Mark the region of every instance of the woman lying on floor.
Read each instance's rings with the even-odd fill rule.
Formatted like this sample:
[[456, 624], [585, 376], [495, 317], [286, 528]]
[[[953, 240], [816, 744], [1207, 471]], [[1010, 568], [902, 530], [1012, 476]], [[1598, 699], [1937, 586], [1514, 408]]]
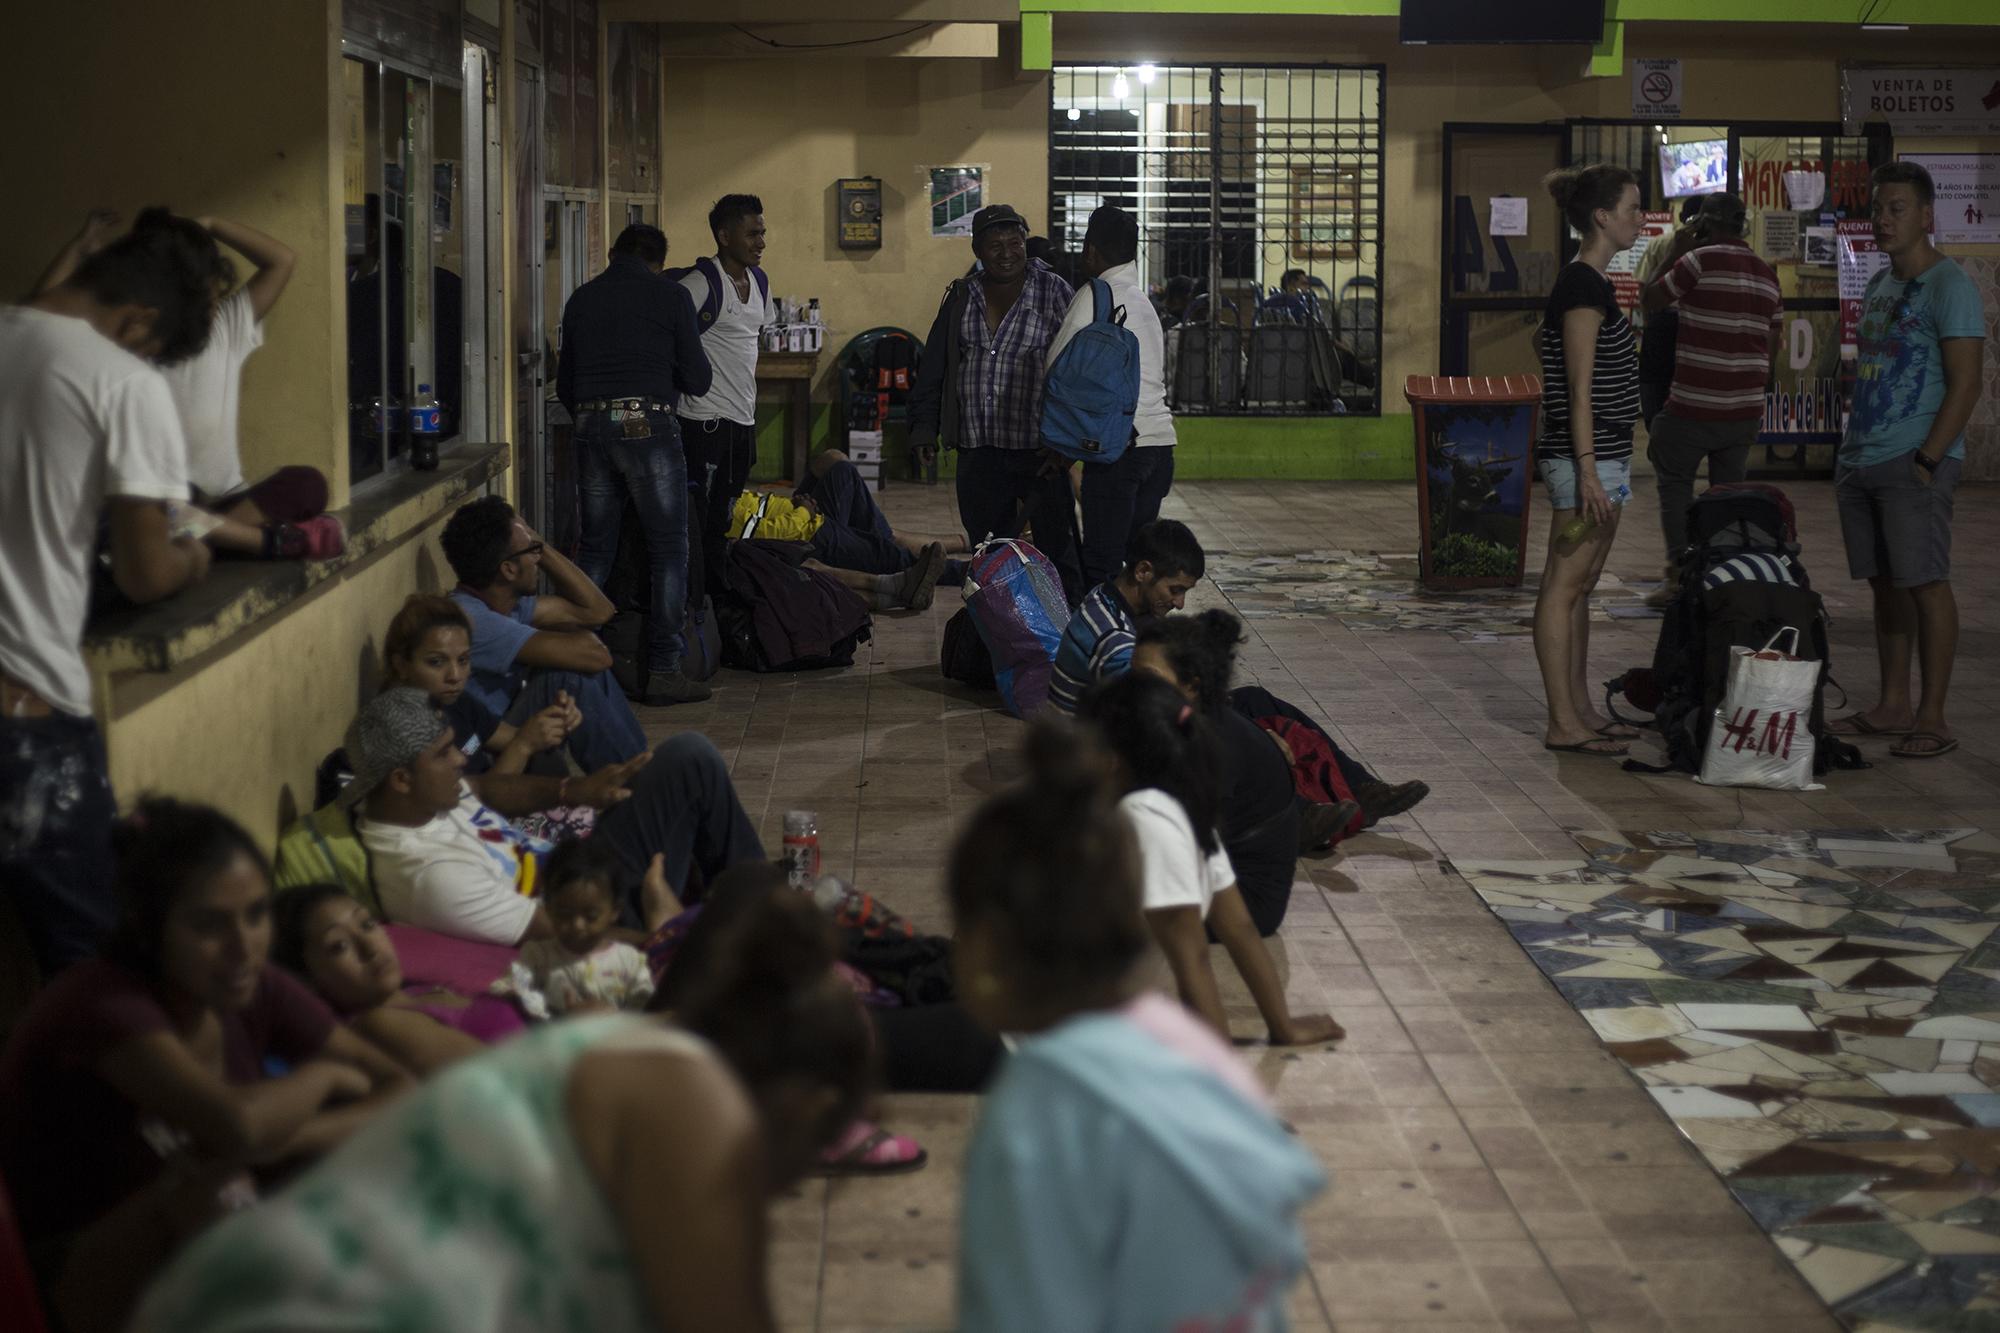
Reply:
[[766, 1279], [766, 1209], [858, 1113], [869, 1085], [869, 1034], [849, 990], [834, 973], [830, 928], [808, 898], [791, 892], [728, 893], [729, 871], [688, 939], [688, 965], [676, 979], [674, 1023], [639, 1015], [605, 1015], [549, 1024], [490, 1052], [455, 1063], [251, 1216], [226, 1221], [189, 1249], [145, 1299], [133, 1329], [208, 1333], [321, 1326], [472, 1330], [583, 1328], [595, 1330], [776, 1330]]
[[50, 1304], [69, 1333], [120, 1327], [141, 1286], [188, 1238], [222, 1214], [256, 1202], [256, 1171], [315, 1157], [341, 1141], [410, 1083], [405, 1071], [367, 1039], [339, 1025], [323, 1003], [269, 962], [272, 890], [266, 858], [246, 832], [214, 809], [149, 797], [120, 826], [117, 837], [120, 925], [107, 957], [74, 965], [41, 992], [14, 1035], [0, 1070], [0, 1166]]

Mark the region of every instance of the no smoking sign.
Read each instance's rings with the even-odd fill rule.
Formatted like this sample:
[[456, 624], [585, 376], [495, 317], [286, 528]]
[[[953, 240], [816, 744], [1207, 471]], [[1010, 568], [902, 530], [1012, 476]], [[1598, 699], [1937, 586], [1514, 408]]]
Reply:
[[1652, 119], [1677, 119], [1682, 113], [1682, 62], [1677, 59], [1636, 59], [1632, 61], [1632, 108], [1634, 116]]

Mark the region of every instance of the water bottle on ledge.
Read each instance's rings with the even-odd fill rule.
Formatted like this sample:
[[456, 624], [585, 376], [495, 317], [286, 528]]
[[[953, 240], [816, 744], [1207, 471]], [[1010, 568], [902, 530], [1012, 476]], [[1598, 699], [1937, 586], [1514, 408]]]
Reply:
[[[1586, 512], [1581, 513], [1561, 528], [1558, 535], [1560, 541], [1567, 544], [1573, 544], [1582, 540], [1596, 525], [1593, 518]], [[1628, 484], [1621, 483], [1608, 497], [1614, 506], [1621, 507], [1631, 498], [1631, 491]]]

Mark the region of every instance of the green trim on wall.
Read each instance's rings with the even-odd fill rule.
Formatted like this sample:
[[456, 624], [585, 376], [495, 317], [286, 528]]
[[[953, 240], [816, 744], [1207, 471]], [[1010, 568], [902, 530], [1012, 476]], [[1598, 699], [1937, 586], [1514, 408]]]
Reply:
[[1049, 12], [1024, 10], [1021, 15], [1021, 67], [1023, 71], [1047, 71], [1053, 68], [1053, 19]]
[[[1030, 15], [1044, 16], [1056, 13], [1307, 16], [1360, 17], [1394, 17], [1400, 13], [1400, 0], [1021, 0], [1024, 26]], [[1764, 0], [1752, 5], [1740, 0], [1607, 0], [1606, 19], [1610, 21], [1808, 23], [1858, 28], [1856, 0]], [[1913, 26], [2000, 27], [1992, 0], [1899, 0], [1880, 20]], [[1024, 33], [1024, 68], [1027, 43]]]
[[1414, 478], [1413, 420], [1409, 413], [1369, 417], [1177, 417], [1176, 480], [1409, 480]]
[[1594, 47], [1586, 69], [1587, 77], [1616, 77], [1624, 73], [1625, 23], [1620, 20], [1607, 19], [1602, 40]]

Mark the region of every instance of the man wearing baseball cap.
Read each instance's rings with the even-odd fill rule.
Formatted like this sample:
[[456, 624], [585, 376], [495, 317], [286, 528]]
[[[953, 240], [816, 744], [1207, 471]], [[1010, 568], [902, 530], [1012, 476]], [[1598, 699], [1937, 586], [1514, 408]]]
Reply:
[[697, 873], [704, 884], [738, 861], [764, 859], [764, 850], [733, 789], [725, 763], [712, 744], [696, 732], [677, 735], [653, 751], [581, 778], [482, 775], [478, 794], [463, 776], [464, 759], [448, 723], [422, 690], [403, 687], [383, 692], [365, 705], [347, 732], [346, 753], [354, 775], [337, 799], [357, 812], [357, 826], [382, 908], [390, 920], [468, 939], [509, 945], [551, 934], [550, 923], [535, 897], [537, 861], [552, 845], [515, 827], [495, 806], [519, 813], [566, 804], [591, 806], [601, 811], [592, 837], [610, 846], [627, 873], [621, 903], [621, 924], [637, 927], [641, 919], [637, 888], [655, 856], [663, 856], [668, 883], [686, 894]]
[[1073, 291], [1046, 263], [1027, 257], [1027, 221], [1009, 204], [992, 204], [975, 213], [971, 238], [978, 271], [949, 285], [932, 329], [909, 406], [910, 444], [917, 461], [928, 465], [939, 446], [960, 450], [955, 493], [960, 519], [971, 542], [1021, 531], [1016, 509], [1024, 505], [1036, 544], [1060, 571], [1069, 603], [1074, 607], [1084, 591], [1079, 554], [1073, 547], [1074, 501], [1065, 464], [1041, 447], [1040, 428], [1046, 352], [1070, 304]]

